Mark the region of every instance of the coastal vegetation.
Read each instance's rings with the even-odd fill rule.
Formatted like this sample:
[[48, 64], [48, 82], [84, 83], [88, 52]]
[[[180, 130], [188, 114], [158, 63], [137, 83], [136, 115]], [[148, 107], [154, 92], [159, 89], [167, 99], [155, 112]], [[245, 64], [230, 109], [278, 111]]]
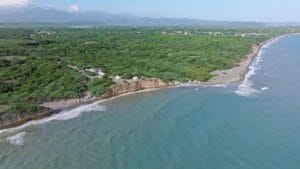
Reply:
[[[165, 81], [183, 81], [193, 80], [206, 81], [211, 78], [210, 71], [229, 68], [234, 66], [251, 51], [251, 46], [264, 41], [274, 35], [283, 32], [277, 31], [250, 29], [222, 29], [171, 27], [98, 27], [93, 28], [71, 27], [39, 27], [11, 28], [1, 27], [0, 32], [0, 113], [13, 112], [36, 111], [39, 104], [48, 101], [81, 97], [88, 91], [96, 96], [103, 94], [114, 83], [112, 79], [117, 76], [127, 79], [135, 77], [144, 78], [159, 78]], [[106, 75], [92, 79], [93, 72], [83, 72], [94, 67], [100, 70]]]

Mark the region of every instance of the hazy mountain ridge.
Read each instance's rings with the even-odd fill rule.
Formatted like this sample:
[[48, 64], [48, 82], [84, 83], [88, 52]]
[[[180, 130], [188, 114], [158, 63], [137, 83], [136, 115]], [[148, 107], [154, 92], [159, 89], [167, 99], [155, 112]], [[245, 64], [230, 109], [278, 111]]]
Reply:
[[222, 25], [259, 26], [263, 26], [266, 24], [255, 22], [237, 22], [215, 21], [210, 21], [194, 19], [178, 18], [161, 18], [141, 17], [125, 14], [118, 14], [116, 15], [108, 13], [102, 12], [86, 12], [71, 13], [51, 8], [26, 7], [24, 8], [0, 8], [0, 23], [43, 23], [66, 24], [86, 24], [109, 25], [210, 25], [215, 26]]

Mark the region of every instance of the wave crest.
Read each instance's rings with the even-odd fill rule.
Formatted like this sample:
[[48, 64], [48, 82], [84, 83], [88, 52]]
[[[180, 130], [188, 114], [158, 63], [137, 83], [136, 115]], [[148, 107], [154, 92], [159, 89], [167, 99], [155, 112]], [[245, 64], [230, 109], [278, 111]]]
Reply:
[[25, 140], [26, 132], [23, 132], [19, 133], [13, 136], [7, 137], [7, 141], [11, 144], [16, 145], [24, 145]]
[[225, 84], [215, 84], [217, 85], [213, 85], [212, 87], [219, 88], [226, 88], [228, 86]]

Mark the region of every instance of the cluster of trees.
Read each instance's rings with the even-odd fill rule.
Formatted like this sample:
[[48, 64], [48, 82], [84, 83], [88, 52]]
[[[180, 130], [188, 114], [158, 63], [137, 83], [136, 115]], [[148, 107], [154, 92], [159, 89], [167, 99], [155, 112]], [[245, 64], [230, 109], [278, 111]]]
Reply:
[[[229, 35], [216, 36], [199, 34], [166, 34], [161, 32], [168, 31], [173, 31], [186, 28], [133, 28], [129, 27], [103, 28], [90, 28], [86, 29], [70, 28], [60, 28], [0, 28], [0, 105], [4, 105], [9, 107], [9, 111], [33, 111], [39, 103], [46, 101], [79, 97], [83, 92], [90, 91], [95, 95], [102, 95], [113, 83], [108, 77], [117, 75], [126, 78], [131, 78], [135, 76], [153, 77], [160, 78], [166, 81], [176, 80], [180, 81], [191, 80], [199, 80], [203, 81], [207, 80], [212, 76], [208, 73], [217, 69], [223, 69], [231, 67], [238, 63], [240, 59], [250, 52], [251, 46], [256, 43], [266, 40], [269, 36], [250, 36], [244, 37]], [[74, 65], [83, 70], [87, 68], [99, 68], [105, 72], [106, 76], [102, 79], [90, 79], [84, 76], [79, 72], [68, 67], [68, 65]], [[201, 31], [201, 29], [191, 28], [195, 32]]]

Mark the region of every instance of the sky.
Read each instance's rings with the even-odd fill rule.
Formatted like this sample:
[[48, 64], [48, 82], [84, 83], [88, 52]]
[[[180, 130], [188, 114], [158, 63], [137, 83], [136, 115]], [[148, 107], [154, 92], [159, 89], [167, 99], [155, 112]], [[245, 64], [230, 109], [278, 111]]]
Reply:
[[54, 8], [71, 12], [88, 11], [99, 11], [110, 12], [115, 14], [120, 13], [125, 13], [139, 16], [162, 17], [191, 18], [207, 20], [245, 21], [281, 22], [300, 22], [300, 0], [0, 0], [0, 6], [14, 6], [23, 7], [27, 6], [48, 7]]

